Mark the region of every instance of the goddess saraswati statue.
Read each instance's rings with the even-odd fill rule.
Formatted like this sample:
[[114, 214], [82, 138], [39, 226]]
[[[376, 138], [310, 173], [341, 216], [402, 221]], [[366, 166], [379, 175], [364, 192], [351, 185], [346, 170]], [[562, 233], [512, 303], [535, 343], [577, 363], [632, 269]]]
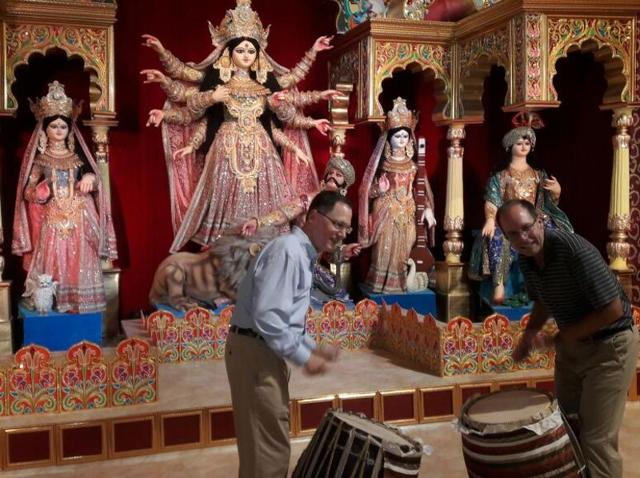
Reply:
[[32, 305], [32, 298], [40, 275], [50, 275], [57, 284], [56, 309], [60, 312], [90, 312], [106, 308], [101, 259], [117, 259], [116, 244], [110, 210], [96, 162], [78, 129], [75, 120], [79, 109], [74, 108], [72, 100], [66, 96], [63, 86], [56, 81], [49, 85], [48, 95], [31, 105], [37, 120], [37, 124], [25, 152], [21, 167], [15, 209], [12, 253], [23, 257], [23, 265], [27, 273], [24, 295], [27, 299], [27, 306]]
[[[414, 197], [414, 189], [418, 186], [414, 131], [416, 122], [413, 113], [407, 108], [405, 99], [397, 98], [394, 102], [394, 108], [388, 113], [385, 127], [370, 159], [360, 188], [359, 225], [359, 242], [364, 248], [373, 244], [370, 268], [366, 282], [377, 293], [393, 293], [407, 291], [407, 266], [416, 238], [416, 205]], [[433, 247], [435, 222], [433, 195], [426, 175], [419, 183], [424, 188], [425, 206], [420, 223], [426, 222], [429, 236], [429, 245]], [[372, 201], [372, 210], [368, 209]]]
[[290, 89], [307, 74], [317, 52], [330, 47], [328, 37], [319, 38], [312, 49], [293, 70], [289, 71], [277, 64], [266, 52], [268, 33], [248, 0], [237, 0], [237, 8], [228, 11], [219, 27], [210, 29], [215, 50], [199, 65], [186, 65], [166, 50], [155, 36], [145, 35], [145, 44], [157, 51], [169, 78], [155, 70], [143, 70], [148, 82], [159, 82], [167, 94], [168, 101], [163, 110], [151, 110], [149, 124], [163, 124], [163, 139], [171, 187], [172, 213], [175, 236], [171, 251], [176, 252], [190, 240], [203, 245], [211, 244], [224, 230], [251, 217], [260, 217], [291, 201], [295, 194], [286, 178], [279, 147], [306, 164], [311, 164], [308, 145], [285, 134], [282, 128], [305, 129], [315, 127], [325, 135], [329, 128], [328, 120], [316, 120], [302, 116], [297, 109], [308, 103], [330, 97], [332, 92], [301, 93]]
[[[520, 199], [529, 201], [534, 205], [543, 219], [545, 227], [569, 231], [573, 230], [568, 217], [558, 206], [561, 190], [559, 182], [536, 165], [533, 152], [536, 144], [536, 135], [533, 127], [544, 126], [539, 117], [533, 113], [520, 113], [513, 118], [514, 128], [503, 136], [502, 145], [505, 151], [505, 157], [497, 163], [488, 181], [485, 192], [485, 221], [481, 234], [474, 243], [469, 264], [469, 276], [474, 280], [492, 279], [493, 289], [492, 301], [497, 304], [503, 303], [507, 297], [506, 288], [516, 254], [496, 223], [495, 219], [498, 208], [505, 202], [512, 199]], [[517, 292], [514, 287], [513, 293]]]

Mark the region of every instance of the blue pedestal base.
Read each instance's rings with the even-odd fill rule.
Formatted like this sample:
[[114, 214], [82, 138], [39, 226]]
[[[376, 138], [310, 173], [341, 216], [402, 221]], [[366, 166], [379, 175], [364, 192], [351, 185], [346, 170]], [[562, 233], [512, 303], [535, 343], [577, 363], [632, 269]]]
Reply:
[[[185, 311], [182, 311], [174, 308], [167, 304], [161, 303], [151, 304], [157, 309], [155, 310], [160, 310], [168, 312], [172, 314], [175, 318], [183, 319], [185, 315]], [[231, 303], [225, 304], [217, 308], [208, 307], [203, 304], [199, 306], [210, 311], [214, 314], [217, 315], [226, 307], [233, 304]]]
[[430, 314], [437, 318], [436, 295], [433, 291], [429, 289], [421, 291], [401, 293], [389, 294], [373, 293], [370, 287], [365, 284], [360, 284], [360, 289], [365, 296], [379, 304], [383, 301], [388, 305], [396, 303], [404, 309], [409, 309], [413, 308], [416, 312], [423, 315]]
[[43, 315], [19, 305], [19, 317], [23, 323], [23, 336], [22, 345], [35, 344], [46, 347], [52, 351], [65, 351], [73, 345], [83, 340], [102, 345], [102, 312], [81, 313], [77, 314], [59, 313], [52, 311]]

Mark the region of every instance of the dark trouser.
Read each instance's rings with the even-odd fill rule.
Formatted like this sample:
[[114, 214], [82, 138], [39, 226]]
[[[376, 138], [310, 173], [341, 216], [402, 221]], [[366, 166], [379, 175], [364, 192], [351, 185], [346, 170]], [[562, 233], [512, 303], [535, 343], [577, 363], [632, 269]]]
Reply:
[[638, 334], [634, 328], [601, 340], [573, 343], [569, 345], [559, 342], [556, 346], [555, 387], [559, 403], [565, 413], [578, 415], [580, 420], [580, 444], [592, 478], [622, 478], [622, 461], [618, 451], [618, 434], [624, 412], [628, 389], [635, 369], [638, 357]]
[[285, 478], [288, 471], [290, 455], [289, 432], [289, 394], [288, 390], [289, 370], [284, 360], [275, 354], [264, 341], [230, 332], [226, 341], [225, 360], [227, 373], [230, 385], [240, 466], [239, 471], [239, 478]]

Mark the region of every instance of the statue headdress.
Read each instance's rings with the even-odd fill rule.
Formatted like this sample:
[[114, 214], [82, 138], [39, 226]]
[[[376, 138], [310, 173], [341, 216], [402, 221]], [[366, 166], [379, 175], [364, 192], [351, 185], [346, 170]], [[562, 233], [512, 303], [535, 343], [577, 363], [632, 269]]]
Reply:
[[31, 109], [38, 121], [42, 121], [45, 118], [57, 115], [61, 115], [67, 117], [72, 118], [74, 111], [74, 107], [72, 99], [65, 94], [64, 87], [61, 83], [55, 81], [49, 84], [49, 90], [47, 95], [36, 101], [29, 99]]
[[327, 164], [325, 171], [325, 176], [329, 169], [331, 168], [339, 170], [343, 174], [346, 184], [347, 188], [351, 186], [355, 183], [355, 171], [353, 167], [349, 161], [345, 159], [343, 154], [336, 154], [332, 156]]
[[[107, 197], [100, 171], [91, 151], [82, 136], [75, 121], [81, 111], [82, 103], [74, 104], [72, 99], [65, 94], [64, 87], [61, 83], [55, 81], [49, 84], [49, 90], [46, 96], [35, 101], [29, 100], [33, 113], [38, 121], [25, 150], [20, 170], [15, 206], [12, 245], [12, 253], [21, 256], [27, 256], [24, 263], [25, 267], [29, 263], [37, 236], [31, 237], [35, 230], [30, 223], [32, 212], [28, 211], [25, 201], [24, 194], [39, 146], [39, 139], [45, 134], [42, 128], [44, 119], [58, 114], [73, 119], [67, 142], [71, 141], [72, 135], [76, 138], [78, 145], [82, 151], [88, 167], [96, 178], [97, 190], [92, 193], [95, 198], [99, 222], [98, 227], [100, 232], [99, 239], [98, 252], [101, 258], [117, 259], [116, 242], [110, 207], [110, 202]], [[34, 210], [34, 214], [42, 214], [42, 210]]]
[[523, 111], [513, 116], [512, 123], [514, 128], [505, 134], [502, 140], [502, 144], [506, 151], [509, 151], [512, 146], [521, 138], [528, 138], [531, 143], [531, 150], [535, 149], [536, 137], [534, 129], [538, 129], [544, 127], [544, 124], [538, 114], [531, 112]]
[[212, 42], [218, 45], [224, 45], [230, 40], [235, 38], [246, 37], [256, 40], [263, 51], [267, 46], [267, 41], [270, 27], [264, 29], [261, 21], [257, 13], [251, 9], [251, 0], [236, 0], [237, 5], [235, 9], [227, 11], [219, 27], [214, 27], [209, 21], [209, 29], [211, 34]]
[[412, 111], [407, 108], [405, 99], [399, 97], [394, 100], [394, 104], [392, 110], [388, 112], [385, 124], [386, 130], [388, 131], [395, 128], [405, 127], [413, 131], [417, 123], [417, 115], [414, 115]]

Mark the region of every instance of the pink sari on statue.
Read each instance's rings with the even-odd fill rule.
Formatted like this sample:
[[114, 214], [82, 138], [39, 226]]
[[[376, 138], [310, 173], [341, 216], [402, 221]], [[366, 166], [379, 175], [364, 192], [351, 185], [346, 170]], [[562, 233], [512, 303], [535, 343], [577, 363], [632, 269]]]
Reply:
[[[37, 137], [43, 126], [39, 121], [26, 150], [21, 169], [15, 209], [12, 251], [15, 255], [23, 256], [23, 266], [27, 272], [24, 297], [30, 298], [38, 283], [38, 275], [49, 274], [58, 283], [56, 297], [56, 309], [60, 312], [80, 313], [104, 310], [106, 306], [101, 264], [101, 259], [117, 259], [116, 243], [109, 205], [106, 199], [99, 171], [91, 154], [74, 122], [73, 131], [96, 178], [96, 190], [86, 195], [78, 191], [68, 194], [67, 186], [73, 187], [78, 171], [76, 166], [59, 170], [45, 165], [37, 154]], [[52, 183], [52, 195], [44, 205], [25, 200], [25, 193], [30, 184], [29, 179], [34, 167], [38, 173], [37, 182], [43, 177]]]

